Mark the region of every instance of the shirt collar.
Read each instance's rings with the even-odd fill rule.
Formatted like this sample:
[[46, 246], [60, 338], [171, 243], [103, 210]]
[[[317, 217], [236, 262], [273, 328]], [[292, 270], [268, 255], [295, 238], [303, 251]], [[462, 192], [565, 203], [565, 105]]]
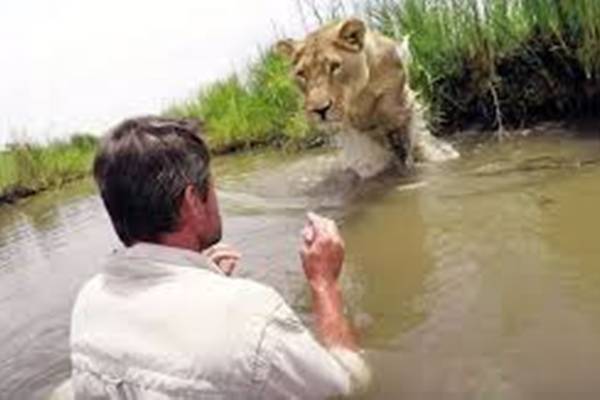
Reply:
[[158, 264], [171, 267], [188, 267], [206, 269], [221, 275], [224, 275], [223, 271], [215, 264], [202, 254], [191, 250], [156, 244], [141, 242], [130, 247], [119, 250], [113, 255], [113, 260], [118, 262], [109, 262], [108, 267], [109, 272], [118, 272], [114, 270], [122, 268], [126, 265], [134, 268], [141, 263], [146, 264], [150, 263], [154, 265]]

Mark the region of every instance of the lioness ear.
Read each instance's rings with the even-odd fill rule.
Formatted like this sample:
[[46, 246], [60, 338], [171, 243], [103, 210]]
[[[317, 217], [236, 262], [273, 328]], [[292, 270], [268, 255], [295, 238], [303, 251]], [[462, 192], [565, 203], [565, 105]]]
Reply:
[[274, 48], [275, 52], [280, 55], [291, 60], [296, 50], [297, 45], [295, 41], [291, 39], [285, 39], [277, 42]]
[[349, 50], [354, 51], [358, 51], [362, 50], [364, 43], [364, 39], [366, 31], [366, 26], [364, 22], [356, 18], [352, 18], [342, 23], [339, 29], [338, 38], [338, 43]]

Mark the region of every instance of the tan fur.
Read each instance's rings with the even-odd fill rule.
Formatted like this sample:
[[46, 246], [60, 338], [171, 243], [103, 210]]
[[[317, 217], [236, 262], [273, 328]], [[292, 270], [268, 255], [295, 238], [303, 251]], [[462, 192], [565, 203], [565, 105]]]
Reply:
[[[413, 157], [421, 160], [454, 158], [458, 155], [448, 144], [437, 141], [427, 130], [422, 120], [421, 107], [408, 85], [407, 70], [398, 43], [366, 27], [364, 23], [356, 18], [327, 25], [309, 34], [301, 41], [287, 40], [279, 42], [276, 47], [279, 53], [291, 58], [293, 66], [293, 74], [304, 95], [304, 105], [307, 116], [314, 122], [346, 131], [352, 130], [368, 136], [381, 146], [392, 151], [405, 166], [412, 164]], [[447, 157], [436, 157], [431, 145], [441, 145]]]

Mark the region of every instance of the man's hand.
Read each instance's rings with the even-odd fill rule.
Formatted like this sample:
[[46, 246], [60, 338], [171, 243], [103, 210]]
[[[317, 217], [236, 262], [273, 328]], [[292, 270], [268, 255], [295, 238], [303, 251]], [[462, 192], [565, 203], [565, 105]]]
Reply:
[[309, 212], [307, 216], [308, 222], [302, 232], [302, 243], [300, 254], [304, 271], [310, 285], [313, 290], [325, 290], [335, 285], [341, 272], [344, 259], [344, 243], [339, 233], [335, 222], [331, 220]]
[[343, 302], [342, 295], [337, 282], [341, 272], [344, 259], [344, 244], [336, 225], [333, 221], [309, 212], [308, 221], [302, 232], [302, 245], [300, 251], [303, 268], [311, 289], [313, 304], [313, 311], [316, 323], [317, 334], [322, 343], [329, 348], [340, 347], [354, 351], [358, 348], [357, 343], [350, 326], [343, 314]]
[[231, 246], [226, 244], [219, 243], [208, 249], [204, 251], [204, 255], [218, 267], [225, 275], [230, 276], [233, 272], [237, 266], [238, 262], [241, 257], [241, 254]]

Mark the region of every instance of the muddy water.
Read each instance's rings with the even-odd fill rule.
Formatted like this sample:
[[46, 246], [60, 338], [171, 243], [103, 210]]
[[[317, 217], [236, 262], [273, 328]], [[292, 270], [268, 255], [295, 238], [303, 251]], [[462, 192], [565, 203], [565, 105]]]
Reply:
[[[358, 187], [348, 178], [333, 172], [333, 155], [321, 152], [295, 157], [266, 152], [218, 159], [215, 166], [225, 222], [226, 240], [241, 248], [245, 258], [239, 274], [277, 287], [302, 315], [307, 313], [309, 304], [295, 250], [306, 209], [313, 209], [338, 220], [349, 248], [343, 286], [349, 313], [357, 326], [374, 372], [374, 384], [367, 398], [446, 399], [594, 399], [600, 397], [600, 270], [600, 141], [593, 138], [571, 138], [563, 135], [513, 140], [499, 144], [466, 142], [460, 145], [463, 157], [448, 164], [421, 166], [414, 178], [389, 178]], [[52, 386], [68, 375], [68, 314], [79, 286], [97, 271], [104, 257], [119, 246], [91, 183], [83, 182], [59, 192], [42, 195], [18, 206], [0, 209], [0, 399], [42, 399]]]

